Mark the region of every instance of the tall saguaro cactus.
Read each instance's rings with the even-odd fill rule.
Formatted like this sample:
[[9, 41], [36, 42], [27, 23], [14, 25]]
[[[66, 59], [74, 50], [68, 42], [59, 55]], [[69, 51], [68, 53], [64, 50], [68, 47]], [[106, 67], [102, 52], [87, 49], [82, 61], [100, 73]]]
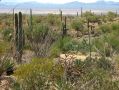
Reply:
[[15, 13], [15, 20], [14, 18], [15, 22], [15, 37], [14, 35], [15, 40], [14, 38], [15, 42], [14, 41], [15, 45], [15, 58], [18, 63], [19, 63], [23, 62], [20, 60], [22, 59], [23, 47], [25, 43], [24, 30], [23, 32], [22, 23], [22, 14], [23, 13], [19, 12], [19, 15]]
[[31, 32], [33, 28], [32, 17], [32, 9], [30, 9], [30, 30]]
[[62, 23], [62, 16], [63, 18], [62, 11], [63, 10], [60, 10], [60, 15], [61, 21]]
[[79, 16], [78, 12], [77, 11], [77, 16]]
[[83, 8], [81, 6], [81, 18], [83, 13]]
[[87, 23], [88, 31], [89, 43], [89, 47], [90, 57], [89, 57], [91, 61], [91, 38], [90, 31], [90, 27], [89, 23], [90, 23], [88, 18]]
[[66, 36], [67, 34], [67, 17], [65, 16], [63, 27], [63, 32], [62, 37]]

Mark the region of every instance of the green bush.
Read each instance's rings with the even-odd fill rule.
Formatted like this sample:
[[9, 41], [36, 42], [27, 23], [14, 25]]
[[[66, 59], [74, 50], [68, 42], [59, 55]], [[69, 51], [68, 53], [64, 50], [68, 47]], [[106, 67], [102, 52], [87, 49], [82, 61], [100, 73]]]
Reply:
[[9, 41], [12, 39], [13, 32], [14, 31], [10, 29], [6, 29], [2, 31], [3, 39]]
[[0, 60], [0, 77], [4, 71], [5, 72], [8, 68], [13, 68], [14, 67], [14, 63], [10, 61], [12, 60], [5, 58], [1, 59]]
[[102, 58], [98, 60], [97, 63], [97, 67], [100, 68], [104, 69], [106, 72], [106, 70], [109, 71], [113, 70], [114, 68], [112, 65], [111, 61], [108, 60], [104, 58]]
[[61, 25], [61, 23], [60, 19], [57, 15], [49, 14], [48, 13], [47, 18], [48, 25], [54, 26]]
[[[61, 38], [56, 43], [54, 43], [54, 45], [52, 46], [51, 51], [52, 51], [52, 53], [56, 52], [55, 53], [57, 52], [60, 53], [60, 52], [80, 51], [80, 52], [87, 52], [89, 50], [89, 48], [87, 44], [85, 41], [80, 42], [72, 40], [71, 37], [65, 37], [63, 39]], [[57, 56], [57, 53], [56, 56]], [[57, 51], [55, 52], [55, 51]]]
[[18, 79], [19, 84], [20, 82], [21, 88], [20, 86], [21, 90], [44, 90], [48, 89], [48, 90], [52, 87], [50, 86], [54, 86], [54, 83], [56, 83], [60, 81], [61, 81], [64, 71], [63, 67], [60, 65], [54, 65], [56, 64], [52, 61], [54, 60], [46, 59], [45, 58], [43, 59], [44, 58], [40, 59], [36, 58], [35, 60], [34, 58], [32, 62], [28, 64], [22, 65], [15, 71], [15, 75]]
[[[119, 85], [118, 87], [119, 83], [118, 81], [112, 81], [112, 76], [111, 78], [112, 72], [114, 69], [113, 65], [114, 65], [111, 61], [103, 58], [99, 59], [101, 60], [95, 60], [91, 61], [87, 59], [87, 60], [84, 61], [76, 60], [74, 64], [78, 67], [84, 72], [79, 78], [79, 82], [77, 87], [80, 89], [89, 90], [118, 90], [117, 87], [118, 89]], [[76, 89], [76, 86], [75, 87]]]
[[6, 53], [6, 52], [10, 47], [9, 43], [4, 41], [0, 41], [0, 56]]
[[110, 12], [108, 12], [107, 17], [107, 19], [110, 21], [114, 21], [112, 20], [116, 17], [116, 13]]
[[33, 50], [34, 51], [37, 57], [49, 57], [50, 55], [50, 49], [57, 39], [58, 35], [58, 34], [51, 30], [50, 31], [50, 27], [45, 24], [39, 24], [41, 25], [36, 25], [36, 27], [32, 30], [34, 31], [29, 32], [31, 31], [27, 32], [27, 36], [29, 43], [29, 45], [32, 51]]
[[99, 27], [103, 34], [104, 33], [110, 33], [112, 31], [111, 27], [112, 26], [108, 24], [104, 24]]

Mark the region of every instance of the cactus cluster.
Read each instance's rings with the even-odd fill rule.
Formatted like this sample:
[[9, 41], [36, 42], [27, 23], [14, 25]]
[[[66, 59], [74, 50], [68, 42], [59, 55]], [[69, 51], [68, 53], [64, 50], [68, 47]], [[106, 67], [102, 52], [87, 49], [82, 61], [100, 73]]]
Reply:
[[23, 62], [21, 61], [22, 57], [23, 49], [25, 42], [24, 29], [23, 31], [22, 24], [22, 14], [20, 11], [19, 14], [15, 13], [15, 20], [14, 18], [15, 26], [15, 32], [14, 30], [15, 34], [14, 36], [15, 50], [15, 58], [18, 63], [19, 63]]

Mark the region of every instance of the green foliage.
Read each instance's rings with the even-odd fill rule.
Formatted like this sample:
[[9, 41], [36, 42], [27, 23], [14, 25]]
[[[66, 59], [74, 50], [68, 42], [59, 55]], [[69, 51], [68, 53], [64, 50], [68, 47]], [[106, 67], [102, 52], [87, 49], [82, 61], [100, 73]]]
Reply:
[[102, 32], [105, 33], [110, 33], [111, 31], [111, 26], [107, 24], [104, 24], [99, 27]]
[[47, 16], [47, 20], [48, 24], [53, 26], [60, 25], [61, 25], [60, 17], [59, 19], [57, 15], [49, 14]]
[[118, 33], [114, 32], [110, 34], [109, 33], [106, 37], [106, 41], [111, 45], [109, 46], [113, 46], [111, 47], [118, 52], [119, 52], [119, 41], [118, 37], [119, 39]]
[[83, 53], [87, 53], [89, 51], [89, 47], [86, 41], [84, 40], [79, 42], [77, 41], [73, 41], [75, 40], [71, 39], [71, 37], [65, 37], [62, 39], [63, 38], [60, 39], [56, 42], [55, 42], [51, 48], [51, 54], [52, 52], [51, 56], [57, 56], [62, 52], [66, 52], [75, 51], [79, 51]]
[[3, 39], [7, 41], [10, 41], [12, 39], [13, 31], [12, 29], [6, 29], [2, 31]]
[[97, 67], [104, 69], [106, 72], [106, 70], [109, 71], [113, 70], [114, 68], [112, 65], [111, 61], [108, 60], [104, 58], [102, 58], [98, 60], [97, 63]]
[[9, 43], [4, 41], [0, 41], [0, 56], [6, 53], [6, 52], [10, 47], [9, 48]]
[[77, 18], [73, 20], [71, 25], [73, 26], [71, 27], [77, 31], [82, 31], [83, 27], [83, 22], [81, 22], [79, 18]]
[[112, 20], [116, 17], [116, 13], [110, 12], [108, 12], [107, 17], [107, 19], [110, 21], [114, 21]]
[[8, 68], [12, 68], [14, 65], [13, 61], [12, 63], [10, 59], [7, 59], [5, 58], [0, 60], [0, 77], [1, 75], [1, 74], [7, 70]]
[[27, 32], [27, 37], [30, 43], [29, 44], [29, 45], [32, 51], [33, 50], [35, 52], [36, 56], [41, 57], [49, 57], [50, 55], [50, 49], [57, 39], [58, 35], [58, 34], [53, 31], [51, 31], [49, 26], [46, 24], [39, 24], [35, 26], [36, 27], [32, 29], [34, 30], [30, 32], [31, 31]]
[[113, 90], [117, 90], [119, 83], [118, 81], [111, 81], [112, 79], [111, 74], [114, 69], [113, 63], [110, 60], [102, 58], [98, 60], [94, 60], [92, 61], [88, 60], [88, 59], [84, 61], [76, 60], [74, 64], [78, 67], [82, 69], [83, 72], [84, 70], [84, 72], [81, 76], [79, 80], [78, 88], [82, 89], [83, 88], [85, 90], [108, 90], [106, 89]]
[[48, 26], [43, 24], [38, 24], [40, 25], [36, 25], [35, 28], [34, 27], [32, 34], [33, 32], [33, 37], [34, 41], [38, 42], [39, 40], [43, 40], [39, 38], [41, 38], [45, 39], [46, 34], [48, 33], [49, 27]]
[[59, 65], [55, 65], [53, 61], [54, 60], [46, 59], [45, 58], [43, 59], [44, 58], [41, 59], [36, 58], [35, 60], [34, 58], [32, 62], [28, 64], [22, 65], [15, 71], [15, 75], [19, 80], [21, 87], [22, 90], [39, 90], [50, 89], [51, 86], [54, 85], [54, 81], [56, 83], [61, 79], [63, 75], [63, 71], [64, 71], [62, 67], [62, 66]]
[[87, 20], [90, 22], [98, 22], [99, 20], [99, 16], [96, 15], [90, 12], [86, 12], [84, 13], [83, 14], [83, 15], [86, 19]]

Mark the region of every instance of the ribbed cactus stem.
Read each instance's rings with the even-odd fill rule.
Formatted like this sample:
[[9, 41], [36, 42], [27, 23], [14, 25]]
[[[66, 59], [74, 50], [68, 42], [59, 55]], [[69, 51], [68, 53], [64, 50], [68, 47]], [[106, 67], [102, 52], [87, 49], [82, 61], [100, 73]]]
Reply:
[[30, 9], [30, 30], [31, 32], [33, 28], [32, 17], [32, 9]]
[[62, 22], [62, 16], [63, 18], [62, 11], [62, 10], [60, 10], [60, 17]]
[[116, 9], [116, 18], [118, 15], [118, 13]]
[[81, 6], [81, 18], [83, 13], [83, 8]]
[[63, 28], [63, 37], [67, 35], [67, 17], [65, 16]]
[[20, 60], [22, 59], [23, 47], [25, 43], [25, 39], [24, 32], [22, 26], [22, 14], [23, 13], [19, 12], [19, 15], [15, 14], [15, 20], [14, 18], [15, 24], [15, 38], [14, 36], [15, 40], [15, 57], [17, 62], [19, 63], [23, 62]]
[[13, 27], [14, 25], [14, 7], [13, 9]]
[[23, 13], [19, 12], [19, 35], [18, 33], [19, 37], [19, 50], [20, 52], [23, 46], [23, 36], [22, 23], [22, 14]]
[[15, 24], [15, 48], [16, 46], [15, 50], [16, 49], [15, 51], [19, 50], [18, 49], [18, 16], [15, 12], [15, 20], [14, 18]]
[[77, 17], [79, 15], [77, 11]]

